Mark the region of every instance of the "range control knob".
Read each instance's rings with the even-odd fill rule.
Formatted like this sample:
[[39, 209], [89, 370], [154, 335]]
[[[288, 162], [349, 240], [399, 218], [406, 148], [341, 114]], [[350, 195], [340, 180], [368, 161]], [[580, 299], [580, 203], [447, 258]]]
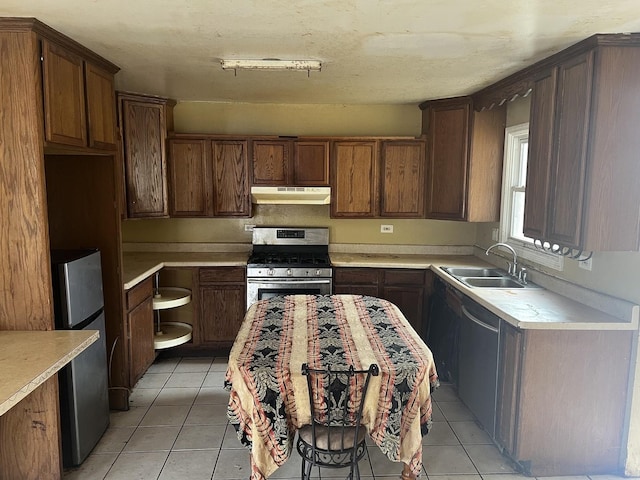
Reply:
[[287, 269], [286, 274], [288, 276], [292, 276], [293, 274], [292, 270], [291, 269]]
[[320, 276], [321, 274], [321, 270], [319, 269], [317, 269], [315, 273], [316, 276]]
[[273, 268], [269, 268], [267, 272], [267, 273], [269, 276], [273, 276], [275, 274], [275, 270]]

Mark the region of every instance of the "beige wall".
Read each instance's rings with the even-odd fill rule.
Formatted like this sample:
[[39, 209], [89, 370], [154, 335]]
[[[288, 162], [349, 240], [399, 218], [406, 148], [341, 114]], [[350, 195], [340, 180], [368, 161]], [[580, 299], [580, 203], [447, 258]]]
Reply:
[[[476, 236], [476, 225], [459, 222], [451, 222], [430, 220], [366, 219], [350, 220], [329, 218], [329, 206], [294, 206], [260, 205], [254, 207], [254, 214], [253, 218], [231, 219], [176, 219], [128, 220], [123, 223], [123, 237], [125, 242], [184, 242], [207, 243], [251, 243], [251, 234], [243, 230], [245, 225], [329, 226], [330, 230], [330, 243], [418, 245], [474, 245]], [[394, 234], [380, 234], [380, 224], [390, 224], [394, 226]]]
[[[286, 206], [262, 205], [254, 207], [254, 217], [247, 219], [178, 219], [128, 220], [123, 223], [123, 242], [216, 242], [221, 243], [250, 242], [252, 236], [244, 231], [244, 224], [264, 225], [329, 226], [331, 243], [362, 243], [412, 245], [474, 245], [477, 225], [457, 222], [422, 220], [338, 220], [330, 218], [328, 206]], [[356, 136], [360, 135], [393, 136], [419, 136], [421, 129], [421, 112], [416, 105], [313, 105], [227, 104], [204, 102], [180, 102], [174, 110], [176, 132], [189, 133], [315, 135]], [[380, 224], [394, 224], [394, 234], [380, 234]]]
[[198, 102], [179, 102], [174, 109], [175, 131], [181, 133], [244, 134], [261, 135], [360, 136], [365, 135], [388, 136], [419, 136], [421, 132], [421, 112], [417, 105], [363, 105], [279, 104], [257, 104]]

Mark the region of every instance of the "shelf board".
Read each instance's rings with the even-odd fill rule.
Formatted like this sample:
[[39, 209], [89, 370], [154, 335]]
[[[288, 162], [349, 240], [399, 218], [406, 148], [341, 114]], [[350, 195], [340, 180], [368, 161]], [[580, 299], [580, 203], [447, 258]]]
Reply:
[[180, 322], [160, 322], [160, 333], [156, 332], [154, 339], [154, 348], [157, 350], [164, 349], [184, 344], [192, 339], [192, 326], [188, 324]]
[[191, 299], [191, 292], [189, 289], [176, 287], [159, 287], [159, 296], [154, 295], [153, 300], [153, 309], [156, 310], [168, 309], [175, 308], [190, 303]]

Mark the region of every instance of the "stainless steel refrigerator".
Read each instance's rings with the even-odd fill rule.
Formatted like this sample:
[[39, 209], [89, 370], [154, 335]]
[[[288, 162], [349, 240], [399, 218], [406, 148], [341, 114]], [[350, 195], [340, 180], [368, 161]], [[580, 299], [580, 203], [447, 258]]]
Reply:
[[51, 255], [56, 329], [91, 330], [99, 330], [101, 337], [59, 372], [60, 402], [63, 460], [64, 466], [77, 466], [83, 462], [98, 442], [109, 425], [108, 380], [108, 370], [106, 350], [106, 339], [100, 251], [96, 250], [52, 250]]

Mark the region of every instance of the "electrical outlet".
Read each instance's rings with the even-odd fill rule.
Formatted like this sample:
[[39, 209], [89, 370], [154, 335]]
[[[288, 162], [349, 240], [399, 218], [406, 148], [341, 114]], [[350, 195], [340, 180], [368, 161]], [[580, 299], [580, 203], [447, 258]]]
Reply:
[[381, 233], [393, 233], [393, 225], [381, 225], [380, 230]]
[[491, 231], [492, 242], [493, 241], [498, 241], [499, 237], [499, 229], [497, 228], [493, 228]]
[[255, 225], [248, 224], [244, 225], [244, 231], [247, 232], [252, 232], [256, 225]]
[[592, 258], [587, 259], [589, 260], [583, 261], [579, 261], [578, 264], [579, 267], [588, 271], [591, 271], [592, 269]]

